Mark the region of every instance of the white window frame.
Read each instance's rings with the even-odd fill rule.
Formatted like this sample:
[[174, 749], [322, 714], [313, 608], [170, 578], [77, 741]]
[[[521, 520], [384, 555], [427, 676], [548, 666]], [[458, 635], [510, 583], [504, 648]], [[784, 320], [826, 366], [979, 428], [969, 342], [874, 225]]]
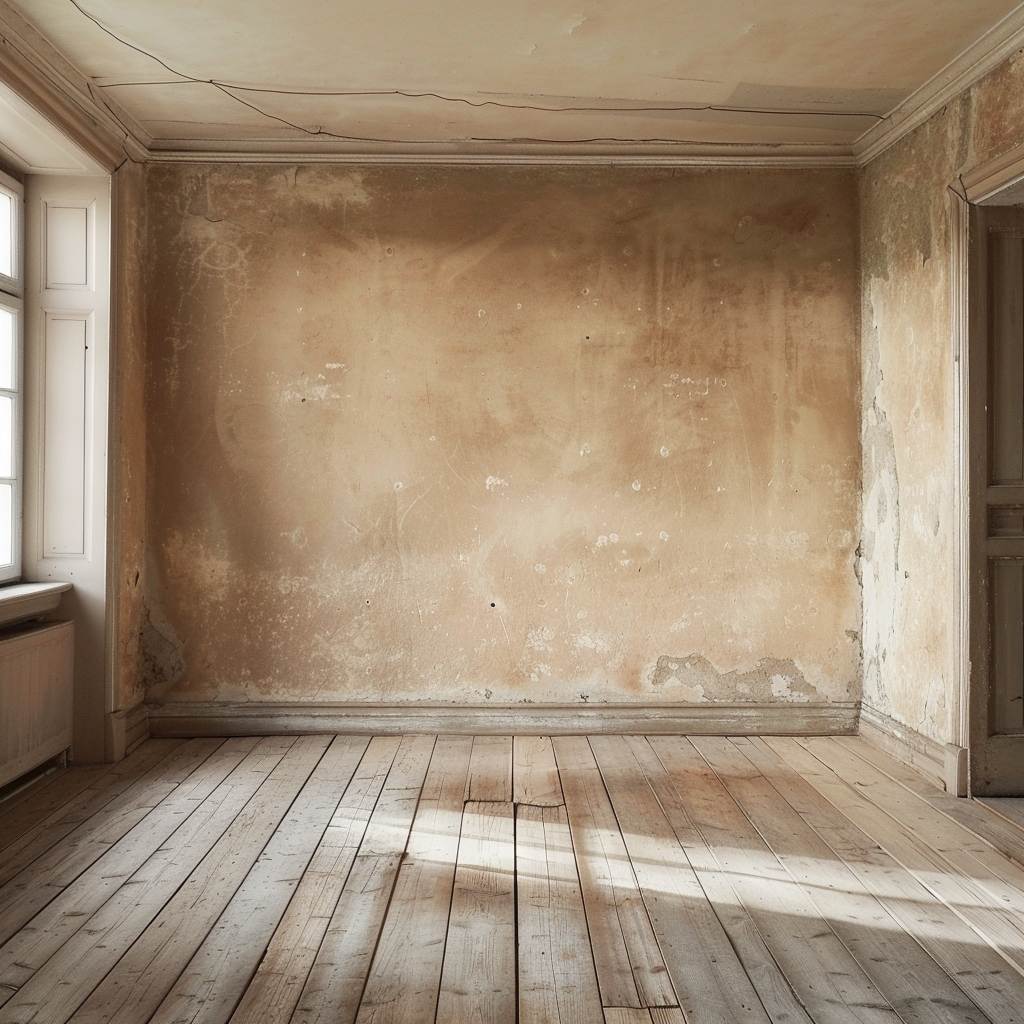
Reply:
[[12, 398], [13, 408], [13, 477], [0, 477], [0, 483], [12, 484], [11, 561], [0, 565], [0, 585], [18, 581], [22, 574], [23, 463], [24, 424], [23, 403], [24, 295], [24, 262], [25, 218], [24, 189], [20, 182], [0, 171], [0, 193], [12, 198], [12, 276], [0, 272], [0, 306], [14, 314], [14, 376], [12, 389], [0, 389], [0, 396]]

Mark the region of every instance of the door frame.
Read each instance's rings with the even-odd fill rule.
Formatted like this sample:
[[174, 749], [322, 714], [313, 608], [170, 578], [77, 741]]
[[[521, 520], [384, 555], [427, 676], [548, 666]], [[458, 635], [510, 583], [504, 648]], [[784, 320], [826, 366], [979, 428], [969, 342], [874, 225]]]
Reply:
[[990, 675], [991, 641], [987, 487], [988, 483], [989, 327], [989, 226], [983, 222], [982, 207], [1024, 207], [1024, 146], [1021, 151], [990, 161], [962, 179], [964, 187], [950, 226], [953, 245], [951, 282], [954, 334], [961, 331], [957, 351], [963, 355], [957, 362], [957, 392], [961, 403], [957, 418], [960, 500], [960, 628], [967, 633], [961, 639], [961, 649], [966, 655], [966, 666], [960, 677], [961, 705], [966, 721], [969, 773], [967, 792], [971, 795], [1021, 795], [1024, 791], [1024, 778], [1020, 769], [1022, 736], [1001, 736], [992, 729], [992, 681]]
[[[959, 749], [960, 771], [947, 771], [947, 787], [959, 796], [980, 795], [976, 772], [980, 745], [989, 741], [989, 714], [987, 589], [981, 588], [986, 579], [983, 531], [972, 508], [972, 441], [980, 427], [985, 437], [986, 390], [972, 399], [972, 364], [976, 362], [972, 337], [976, 330], [976, 317], [987, 315], [986, 303], [970, 303], [976, 287], [972, 270], [975, 255], [971, 245], [971, 208], [1005, 195], [1010, 203], [1024, 201], [1024, 145], [995, 156], [958, 177], [947, 189], [950, 236], [950, 303], [955, 375], [954, 395], [956, 443], [955, 456], [955, 480], [958, 521], [956, 558], [958, 634], [957, 681], [951, 696], [951, 746]], [[973, 388], [988, 386], [975, 380]]]

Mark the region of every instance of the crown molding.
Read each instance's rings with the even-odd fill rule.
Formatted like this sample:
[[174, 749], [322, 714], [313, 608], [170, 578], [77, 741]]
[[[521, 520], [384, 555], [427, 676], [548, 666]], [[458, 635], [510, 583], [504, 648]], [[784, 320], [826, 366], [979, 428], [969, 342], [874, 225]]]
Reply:
[[996, 195], [1007, 186], [1017, 183], [1024, 175], [1024, 144], [983, 163], [964, 174], [961, 180], [967, 202], [980, 204]]
[[996, 68], [1014, 53], [1024, 48], [1024, 4], [1011, 13], [965, 50], [941, 71], [914, 92], [891, 112], [885, 120], [865, 133], [852, 147], [860, 167], [866, 165], [923, 124], [956, 97]]
[[93, 87], [91, 82], [69, 63], [30, 25], [4, 1], [0, 0], [0, 81], [8, 86], [107, 171], [113, 171], [127, 159], [144, 160], [148, 158], [148, 143], [152, 141], [132, 117]]
[[656, 148], [624, 146], [617, 148], [564, 144], [517, 146], [513, 152], [494, 147], [486, 149], [453, 145], [413, 145], [365, 150], [328, 145], [300, 148], [278, 141], [234, 143], [231, 148], [205, 149], [195, 144], [179, 148], [158, 143], [149, 150], [148, 159], [154, 163], [312, 164], [458, 166], [580, 166], [653, 167], [707, 169], [779, 168], [853, 169], [858, 166], [856, 158], [846, 148], [826, 147], [775, 146], [771, 147], [664, 145]]

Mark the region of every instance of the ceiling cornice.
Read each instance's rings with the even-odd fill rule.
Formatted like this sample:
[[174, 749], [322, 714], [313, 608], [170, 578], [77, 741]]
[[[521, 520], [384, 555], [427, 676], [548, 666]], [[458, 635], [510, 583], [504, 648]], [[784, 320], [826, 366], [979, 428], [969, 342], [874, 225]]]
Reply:
[[362, 148], [318, 138], [301, 147], [287, 140], [234, 141], [156, 140], [129, 114], [73, 66], [5, 1], [0, 0], [0, 79], [109, 171], [127, 159], [158, 162], [398, 164], [449, 165], [536, 165], [719, 168], [851, 168], [866, 165], [925, 122], [949, 102], [1024, 46], [1024, 4], [1007, 16], [852, 145], [754, 145], [682, 143], [653, 146], [513, 143], [484, 147], [468, 144], [414, 144]]
[[0, 0], [0, 79], [108, 171], [113, 171], [128, 158], [140, 160], [148, 159], [147, 135], [133, 118], [95, 90], [91, 82], [61, 56], [44, 38], [4, 1]]
[[154, 147], [149, 152], [150, 161], [156, 163], [208, 162], [219, 163], [329, 163], [333, 164], [455, 166], [599, 166], [693, 168], [855, 168], [858, 162], [852, 154], [830, 147], [775, 146], [771, 147], [747, 147], [734, 145], [700, 146], [683, 144], [641, 148], [624, 145], [617, 149], [568, 144], [517, 146], [514, 151], [469, 147], [431, 145], [429, 153], [413, 146], [371, 150], [348, 150], [327, 145], [297, 151], [294, 147], [278, 142], [251, 143], [237, 144], [233, 149], [172, 148]]
[[991, 29], [930, 80], [915, 91], [881, 122], [862, 136], [852, 149], [861, 167], [873, 160], [924, 123], [960, 94], [996, 68], [1014, 53], [1024, 48], [1024, 4]]

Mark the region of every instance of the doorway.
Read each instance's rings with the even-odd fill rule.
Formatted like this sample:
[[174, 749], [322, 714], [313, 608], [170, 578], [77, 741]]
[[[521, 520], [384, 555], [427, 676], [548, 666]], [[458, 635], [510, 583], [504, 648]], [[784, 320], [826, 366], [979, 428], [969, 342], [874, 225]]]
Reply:
[[970, 310], [968, 392], [970, 656], [970, 697], [969, 704], [971, 793], [976, 796], [1008, 796], [1024, 794], [1024, 205], [980, 205], [971, 207], [969, 252]]

